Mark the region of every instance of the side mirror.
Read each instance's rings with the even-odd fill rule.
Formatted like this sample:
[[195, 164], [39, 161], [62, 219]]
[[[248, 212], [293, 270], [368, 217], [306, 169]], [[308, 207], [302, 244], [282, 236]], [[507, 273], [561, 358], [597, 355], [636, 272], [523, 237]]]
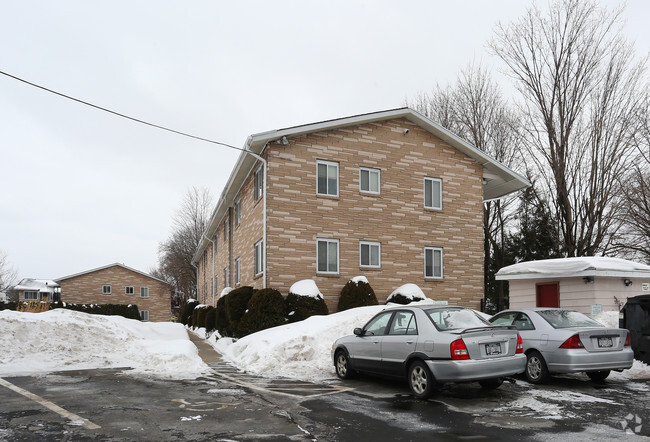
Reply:
[[364, 334], [362, 329], [360, 328], [355, 328], [353, 332], [355, 336], [363, 336]]

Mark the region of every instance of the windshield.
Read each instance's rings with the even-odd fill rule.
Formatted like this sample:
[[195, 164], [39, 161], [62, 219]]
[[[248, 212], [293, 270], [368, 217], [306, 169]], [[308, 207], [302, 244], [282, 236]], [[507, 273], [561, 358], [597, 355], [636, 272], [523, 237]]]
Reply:
[[431, 309], [426, 311], [427, 314], [439, 330], [448, 330], [463, 329], [488, 326], [492, 327], [492, 325], [480, 317], [470, 309], [458, 308], [447, 308], [445, 309]]
[[546, 310], [536, 312], [553, 327], [557, 329], [563, 328], [580, 327], [603, 327], [603, 325], [595, 321], [583, 314], [575, 311], [565, 310]]

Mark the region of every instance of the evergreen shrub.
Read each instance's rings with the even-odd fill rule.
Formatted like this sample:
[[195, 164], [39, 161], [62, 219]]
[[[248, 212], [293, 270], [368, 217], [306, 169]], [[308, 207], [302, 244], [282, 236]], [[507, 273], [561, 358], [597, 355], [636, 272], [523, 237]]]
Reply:
[[[241, 337], [269, 328], [285, 324], [286, 323], [285, 310], [285, 302], [283, 297], [279, 291], [271, 288], [265, 288], [257, 291], [253, 294], [248, 303], [247, 310], [241, 319], [238, 326], [234, 337]], [[232, 296], [233, 291], [227, 296]]]
[[285, 302], [288, 321], [292, 323], [304, 320], [313, 315], [327, 315], [329, 312], [323, 297], [319, 296], [317, 297], [301, 295], [289, 292]]
[[194, 301], [186, 303], [181, 313], [181, 315], [180, 320], [182, 324], [187, 326], [191, 326], [192, 319], [192, 315], [193, 311], [197, 305], [199, 305], [198, 301]]
[[353, 308], [365, 306], [378, 305], [378, 301], [374, 292], [369, 283], [362, 281], [357, 282], [349, 280], [343, 288], [340, 295], [338, 305], [338, 312]]
[[217, 309], [212, 307], [207, 311], [205, 319], [205, 325], [206, 333], [211, 333], [216, 330], [216, 325]]
[[255, 291], [254, 287], [246, 286], [245, 286], [234, 289], [225, 296], [225, 307], [228, 323], [225, 331], [226, 333], [221, 336], [237, 337], [237, 331], [241, 320], [248, 307], [248, 303]]

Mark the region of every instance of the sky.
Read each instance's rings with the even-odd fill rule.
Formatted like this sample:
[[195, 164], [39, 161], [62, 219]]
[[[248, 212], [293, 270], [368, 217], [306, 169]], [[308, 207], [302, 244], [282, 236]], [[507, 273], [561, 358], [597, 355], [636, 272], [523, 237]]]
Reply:
[[[532, 3], [518, 0], [412, 1], [240, 1], [110, 1], [0, 1], [0, 71], [135, 118], [232, 145], [242, 146], [249, 134], [403, 106], [405, 101], [440, 84], [453, 83], [460, 71], [472, 63], [485, 65], [506, 91], [513, 89], [499, 62], [486, 47], [499, 21], [505, 24], [519, 18]], [[19, 277], [55, 279], [116, 262], [147, 272], [157, 265], [159, 244], [172, 232], [172, 218], [190, 187], [209, 188], [216, 203], [238, 157], [237, 151], [152, 128], [83, 105], [0, 75], [0, 165], [3, 184], [0, 191], [0, 250], [4, 251]], [[623, 35], [635, 42], [638, 55], [650, 52], [650, 33], [645, 22], [650, 15], [650, 3], [643, 0], [628, 0]], [[602, 1], [609, 6], [620, 5], [620, 0]]]

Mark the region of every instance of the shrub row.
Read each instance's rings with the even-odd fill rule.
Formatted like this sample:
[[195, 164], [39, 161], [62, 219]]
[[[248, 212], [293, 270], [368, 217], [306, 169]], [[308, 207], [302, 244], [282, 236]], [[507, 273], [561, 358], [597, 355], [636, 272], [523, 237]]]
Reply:
[[[88, 313], [92, 314], [107, 315], [118, 315], [130, 319], [140, 319], [139, 311], [137, 305], [105, 304], [75, 304], [58, 301], [56, 302], [49, 303], [48, 310], [52, 310], [57, 308], [61, 308]], [[0, 303], [0, 310], [16, 310], [28, 304], [27, 302], [11, 302], [7, 303]]]

